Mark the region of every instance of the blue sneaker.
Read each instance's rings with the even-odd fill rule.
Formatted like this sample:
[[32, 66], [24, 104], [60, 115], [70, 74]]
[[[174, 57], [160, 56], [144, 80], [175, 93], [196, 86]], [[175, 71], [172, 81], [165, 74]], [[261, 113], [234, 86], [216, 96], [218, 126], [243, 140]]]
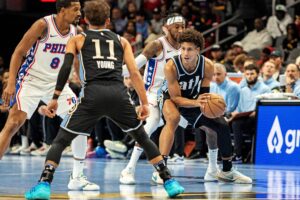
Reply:
[[174, 197], [184, 192], [184, 188], [174, 179], [173, 178], [168, 180], [164, 183], [164, 187], [166, 191], [167, 192], [169, 197]]
[[50, 199], [51, 192], [50, 189], [50, 184], [47, 182], [39, 182], [38, 184], [33, 187], [28, 191], [25, 194], [25, 198], [28, 199]]

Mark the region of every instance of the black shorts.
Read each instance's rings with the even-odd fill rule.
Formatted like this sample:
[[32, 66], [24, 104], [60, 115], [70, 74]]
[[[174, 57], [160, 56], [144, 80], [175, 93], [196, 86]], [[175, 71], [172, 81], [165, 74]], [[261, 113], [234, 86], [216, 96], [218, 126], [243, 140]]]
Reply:
[[128, 132], [132, 130], [136, 129], [142, 125], [141, 121], [137, 119], [137, 115], [135, 109], [130, 100], [130, 98], [124, 85], [120, 82], [115, 82], [112, 81], [108, 82], [95, 82], [86, 85], [83, 89], [81, 97], [78, 104], [71, 109], [68, 114], [64, 119], [61, 125], [62, 128], [75, 134], [88, 135], [91, 133], [98, 120], [104, 117], [108, 117], [118, 125], [124, 132]]
[[[181, 115], [183, 117], [188, 121], [188, 126], [192, 128], [199, 127], [197, 124], [199, 122], [200, 118], [202, 118], [204, 117], [201, 111], [200, 112], [200, 107], [190, 108], [189, 108], [180, 107], [178, 108]], [[158, 100], [161, 111], [162, 110], [164, 102], [168, 99], [170, 99], [170, 96], [168, 92], [162, 92], [160, 95]], [[165, 121], [164, 117], [163, 120]]]
[[[203, 114], [200, 109], [200, 107], [188, 108], [178, 107], [180, 108], [178, 108], [181, 115], [182, 116], [188, 121], [188, 126], [191, 128], [198, 128], [202, 126], [205, 126], [214, 130], [215, 130], [216, 132], [220, 130], [215, 129], [220, 126], [218, 125], [221, 123], [226, 123], [223, 116], [214, 119], [208, 118], [205, 116]], [[170, 99], [170, 96], [168, 92], [162, 92], [158, 99], [160, 108], [162, 110], [165, 100]], [[163, 119], [165, 123], [165, 119], [163, 117]], [[224, 131], [226, 130], [221, 130]]]

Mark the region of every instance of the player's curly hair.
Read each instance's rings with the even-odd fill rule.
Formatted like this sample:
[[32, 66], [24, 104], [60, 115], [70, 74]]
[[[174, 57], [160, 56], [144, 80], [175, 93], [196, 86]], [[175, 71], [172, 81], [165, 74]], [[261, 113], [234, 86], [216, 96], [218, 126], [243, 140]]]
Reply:
[[204, 49], [204, 41], [205, 41], [203, 36], [202, 33], [199, 32], [193, 29], [190, 29], [190, 28], [183, 31], [179, 38], [179, 43], [187, 42], [194, 43], [198, 48], [199, 46], [201, 51], [202, 50]]
[[105, 24], [105, 22], [109, 17], [110, 19], [110, 7], [106, 1], [104, 0], [93, 0], [89, 1], [84, 2], [84, 6], [83, 11], [85, 16], [89, 21], [91, 25], [101, 26]]
[[62, 8], [66, 8], [70, 7], [73, 2], [81, 2], [78, 0], [57, 0], [56, 3], [56, 9], [58, 14]]

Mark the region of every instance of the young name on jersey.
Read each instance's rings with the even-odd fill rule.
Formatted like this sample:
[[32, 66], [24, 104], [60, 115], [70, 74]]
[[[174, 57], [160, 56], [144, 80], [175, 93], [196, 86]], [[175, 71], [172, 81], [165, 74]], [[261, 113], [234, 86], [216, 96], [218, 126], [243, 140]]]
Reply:
[[114, 65], [114, 61], [97, 61], [98, 68], [105, 69], [114, 69], [115, 68]]

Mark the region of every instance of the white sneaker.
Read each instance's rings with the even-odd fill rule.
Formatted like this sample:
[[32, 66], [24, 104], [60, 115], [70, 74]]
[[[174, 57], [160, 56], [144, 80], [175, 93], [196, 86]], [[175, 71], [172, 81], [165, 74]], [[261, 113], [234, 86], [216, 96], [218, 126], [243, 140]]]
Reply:
[[135, 183], [135, 179], [134, 174], [135, 176], [135, 171], [132, 169], [128, 169], [126, 168], [122, 170], [119, 181], [121, 184], [128, 185], [134, 185]]
[[68, 187], [68, 189], [73, 190], [93, 191], [95, 191], [100, 190], [100, 186], [94, 183], [88, 181], [86, 176], [83, 175], [83, 174], [79, 177], [73, 178], [71, 173], [69, 182]]
[[108, 140], [104, 140], [104, 146], [109, 149], [117, 152], [124, 153], [127, 151], [127, 146], [123, 143], [120, 141], [114, 141]]
[[43, 146], [36, 150], [32, 151], [31, 152], [30, 154], [34, 156], [46, 156], [50, 148], [50, 146], [51, 145], [43, 144]]
[[108, 153], [110, 157], [110, 158], [115, 159], [126, 159], [125, 155], [122, 153], [120, 153], [116, 151], [114, 151], [108, 148], [105, 148], [105, 149]]
[[23, 149], [20, 151], [20, 155], [30, 155], [31, 152], [37, 149], [37, 147], [34, 143], [30, 143], [32, 144], [28, 147], [29, 148]]
[[21, 151], [26, 149], [27, 148], [29, 147], [25, 147], [18, 145], [14, 145], [16, 146], [13, 146], [9, 152], [9, 154], [14, 155], [19, 155]]
[[231, 182], [245, 184], [250, 184], [252, 183], [252, 179], [250, 177], [246, 176], [234, 169], [232, 169], [232, 170], [228, 172], [220, 171], [219, 172], [217, 175], [217, 178], [222, 181], [227, 182]]
[[168, 164], [184, 164], [184, 156], [179, 156], [179, 155], [175, 153], [173, 157], [170, 159], [168, 159]]
[[160, 185], [163, 185], [163, 181], [160, 177], [158, 172], [153, 172], [152, 177], [151, 179], [152, 183]]
[[204, 181], [209, 182], [217, 181], [218, 180], [217, 177], [218, 172], [219, 174], [219, 169], [217, 168], [218, 169], [213, 169], [207, 168], [204, 178]]

